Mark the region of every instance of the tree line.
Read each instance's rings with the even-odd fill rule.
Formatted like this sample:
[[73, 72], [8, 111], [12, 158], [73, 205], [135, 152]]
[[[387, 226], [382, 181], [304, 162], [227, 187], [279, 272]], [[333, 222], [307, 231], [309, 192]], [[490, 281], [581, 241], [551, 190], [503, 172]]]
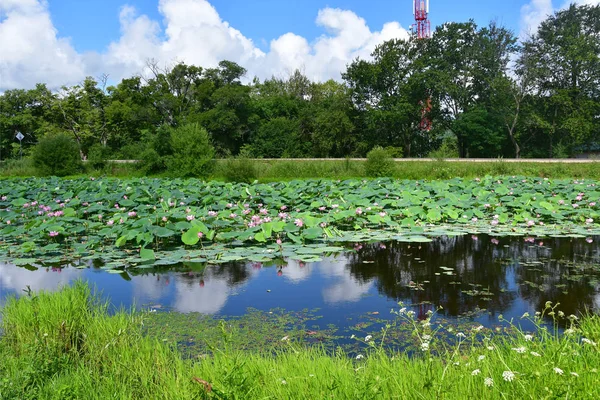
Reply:
[[446, 23], [436, 28], [429, 41], [414, 38], [389, 40], [375, 49], [370, 60], [356, 59], [347, 66], [341, 81], [313, 82], [299, 70], [284, 78], [276, 77], [244, 83], [245, 69], [234, 62], [222, 60], [215, 69], [181, 63], [162, 68], [157, 62], [148, 61], [148, 74], [125, 78], [116, 85], [109, 85], [107, 75], [97, 79], [89, 77], [79, 84], [54, 92], [41, 82], [31, 90], [13, 89], [0, 94], [0, 159], [18, 158], [19, 142], [14, 138], [18, 131], [25, 136], [22, 142], [25, 155], [44, 137], [61, 133], [70, 135], [78, 144], [82, 158], [95, 156], [136, 159], [172, 151], [173, 129], [192, 124], [206, 129], [217, 156], [225, 157], [241, 154], [259, 158], [363, 156], [376, 145], [386, 148], [391, 155], [399, 157], [422, 157], [432, 155], [468, 157], [568, 157], [585, 150], [600, 150], [600, 6], [572, 5], [544, 20], [536, 33], [521, 41], [509, 30], [494, 23], [479, 28], [474, 21]]

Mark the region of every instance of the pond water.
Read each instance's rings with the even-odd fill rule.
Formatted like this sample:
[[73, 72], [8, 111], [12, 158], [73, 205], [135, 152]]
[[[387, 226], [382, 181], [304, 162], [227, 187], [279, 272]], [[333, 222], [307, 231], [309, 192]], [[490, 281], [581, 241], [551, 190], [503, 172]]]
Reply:
[[410, 304], [418, 316], [441, 305], [444, 319], [466, 319], [488, 326], [496, 324], [501, 313], [506, 319], [519, 319], [524, 312], [532, 313], [543, 308], [546, 301], [561, 302], [559, 309], [568, 315], [600, 310], [600, 237], [584, 238], [556, 238], [492, 237], [482, 234], [450, 237], [438, 237], [429, 243], [366, 243], [353, 245], [349, 252], [324, 258], [321, 262], [305, 264], [292, 260], [283, 266], [254, 263], [232, 263], [200, 267], [182, 265], [160, 269], [134, 269], [121, 274], [107, 273], [97, 264], [72, 264], [61, 268], [39, 265], [20, 267], [9, 264], [0, 264], [0, 306], [8, 295], [22, 295], [25, 288], [54, 290], [77, 279], [86, 279], [116, 306], [133, 306], [175, 310], [182, 313], [194, 312], [219, 316], [240, 316], [250, 308], [261, 310], [280, 308], [291, 311], [316, 308], [320, 325], [334, 324], [340, 328], [356, 324], [363, 315], [376, 315], [381, 318], [390, 318], [390, 308], [398, 308], [398, 301]]

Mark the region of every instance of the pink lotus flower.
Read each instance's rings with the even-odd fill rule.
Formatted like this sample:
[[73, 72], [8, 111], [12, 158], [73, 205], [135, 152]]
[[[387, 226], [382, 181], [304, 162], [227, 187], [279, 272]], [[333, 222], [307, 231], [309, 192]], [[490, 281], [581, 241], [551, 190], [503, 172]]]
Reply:
[[591, 218], [587, 218], [585, 221], [586, 224], [591, 224], [595, 221]]
[[231, 213], [230, 215], [230, 219], [231, 218], [233, 219], [237, 217], [237, 214], [233, 213]]
[[322, 206], [320, 207], [319, 208], [320, 211], [325, 211], [326, 209], [326, 207]]
[[380, 217], [385, 217], [387, 215], [386, 212], [381, 212], [379, 213]]
[[283, 205], [280, 207], [280, 211], [281, 210], [283, 211], [287, 209], [287, 206]]
[[294, 222], [296, 226], [301, 227], [305, 224], [303, 222], [302, 220], [298, 218], [297, 220], [296, 218]]
[[110, 219], [107, 223], [107, 226], [113, 226], [114, 222], [115, 221], [111, 219], [111, 221]]
[[589, 203], [589, 206], [592, 207], [596, 206], [596, 202], [593, 202]]
[[135, 211], [130, 211], [129, 213], [128, 211], [128, 216], [131, 217], [135, 217], [137, 215]]
[[2, 201], [6, 201], [7, 200], [7, 196], [2, 196], [1, 199]]
[[191, 221], [195, 219], [195, 216], [193, 215], [187, 215], [186, 218], [187, 221]]
[[243, 212], [244, 215], [248, 215], [251, 211], [250, 209], [244, 209]]
[[586, 242], [588, 243], [592, 243], [593, 241], [594, 240], [590, 237], [591, 238], [586, 238]]
[[266, 215], [268, 214], [268, 210], [264, 208], [261, 208], [259, 212], [260, 212], [260, 214]]
[[359, 215], [361, 215], [363, 213], [362, 208], [358, 207], [356, 210], [356, 214]]
[[491, 221], [491, 225], [494, 226], [498, 225], [499, 221], [495, 219]]
[[576, 203], [573, 203], [572, 206], [573, 208], [577, 208], [580, 206]]
[[286, 213], [280, 212], [278, 215], [278, 217], [282, 219], [286, 219], [288, 216], [288, 214]]
[[282, 243], [281, 239], [278, 238], [276, 241], [277, 245], [281, 245]]
[[492, 238], [491, 241], [492, 244], [497, 245], [499, 244], [499, 240], [495, 238]]
[[203, 236], [203, 233], [202, 232], [198, 232], [197, 236], [200, 240]]
[[527, 226], [530, 227], [535, 225], [535, 222], [533, 220], [529, 220], [528, 222], [527, 220]]
[[50, 237], [54, 237], [59, 235], [60, 234], [56, 231], [50, 231], [49, 234]]
[[213, 211], [209, 211], [208, 214], [209, 217], [213, 217], [217, 216], [217, 212]]
[[162, 220], [163, 222], [167, 222], [168, 221], [168, 217], [164, 216], [163, 215]]

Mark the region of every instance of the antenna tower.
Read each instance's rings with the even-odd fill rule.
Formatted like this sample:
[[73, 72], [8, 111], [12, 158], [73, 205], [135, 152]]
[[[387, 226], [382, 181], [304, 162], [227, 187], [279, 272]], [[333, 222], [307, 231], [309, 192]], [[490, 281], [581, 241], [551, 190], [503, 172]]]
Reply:
[[417, 36], [418, 39], [429, 39], [431, 35], [431, 31], [429, 17], [429, 0], [413, 0], [413, 12], [415, 19], [415, 23], [413, 26], [413, 31]]
[[[431, 28], [429, 18], [429, 0], [413, 0], [413, 12], [415, 19], [415, 23], [412, 27], [417, 39], [429, 39], [431, 36]], [[419, 102], [421, 109], [422, 118], [419, 127], [422, 131], [430, 131], [432, 127], [431, 121], [429, 118], [429, 114], [431, 110], [431, 100], [429, 97], [427, 100]]]

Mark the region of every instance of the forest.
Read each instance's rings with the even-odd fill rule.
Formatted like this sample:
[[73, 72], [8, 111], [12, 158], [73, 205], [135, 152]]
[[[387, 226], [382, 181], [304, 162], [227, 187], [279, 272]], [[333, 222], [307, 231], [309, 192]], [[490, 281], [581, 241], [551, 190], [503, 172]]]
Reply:
[[[206, 131], [215, 156], [224, 158], [241, 154], [254, 158], [361, 157], [378, 145], [395, 157], [413, 157], [566, 158], [582, 152], [600, 150], [600, 6], [573, 5], [546, 18], [535, 34], [519, 39], [514, 33], [494, 22], [479, 27], [474, 21], [446, 23], [436, 28], [428, 41], [412, 37], [388, 41], [378, 46], [369, 60], [355, 59], [342, 73], [339, 81], [313, 82], [299, 70], [284, 76], [263, 80], [247, 77], [245, 68], [232, 61], [223, 60], [214, 68], [176, 63], [164, 66], [150, 59], [145, 71], [114, 84], [109, 76], [89, 77], [79, 84], [54, 91], [41, 82], [32, 89], [12, 89], [0, 94], [0, 160], [29, 156], [40, 139], [60, 134], [67, 135], [76, 142], [81, 158], [151, 159], [167, 155], [188, 144], [184, 134], [177, 144], [173, 132], [187, 126], [199, 126]], [[15, 137], [18, 131], [24, 135], [21, 148]], [[423, 118], [431, 122], [424, 127]]]

